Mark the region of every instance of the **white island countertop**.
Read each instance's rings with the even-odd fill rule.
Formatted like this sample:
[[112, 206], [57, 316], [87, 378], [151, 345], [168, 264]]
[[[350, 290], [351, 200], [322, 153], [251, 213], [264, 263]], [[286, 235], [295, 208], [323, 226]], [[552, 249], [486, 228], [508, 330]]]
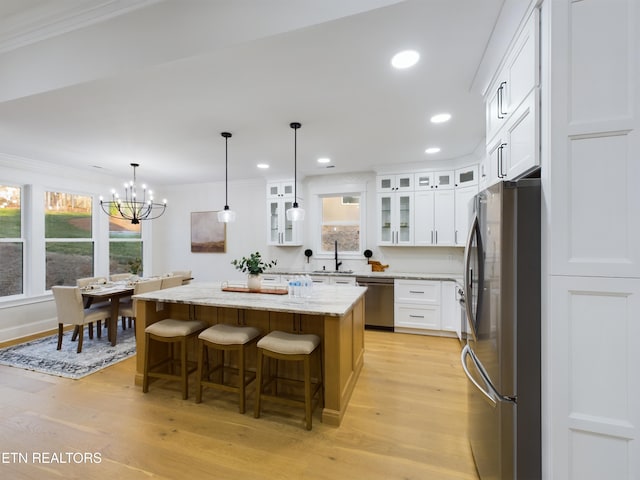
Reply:
[[353, 307], [366, 291], [366, 287], [349, 286], [317, 285], [313, 286], [310, 298], [303, 299], [297, 298], [291, 298], [287, 295], [235, 292], [222, 291], [222, 282], [202, 282], [165, 289], [133, 296], [134, 299], [151, 301], [220, 307], [284, 312], [310, 315], [343, 316]]

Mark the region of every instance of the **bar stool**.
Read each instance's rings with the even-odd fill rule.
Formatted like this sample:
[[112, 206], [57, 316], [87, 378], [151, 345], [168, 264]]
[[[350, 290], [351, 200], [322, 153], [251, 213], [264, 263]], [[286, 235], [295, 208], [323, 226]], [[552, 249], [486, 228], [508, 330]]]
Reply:
[[[188, 399], [188, 375], [197, 370], [197, 365], [189, 366], [187, 360], [187, 341], [195, 337], [208, 326], [207, 322], [196, 320], [187, 320], [165, 319], [152, 324], [145, 328], [145, 351], [143, 375], [143, 392], [148, 393], [149, 377], [176, 380], [180, 380], [182, 384], [182, 393], [183, 399]], [[169, 344], [169, 356], [153, 365], [149, 366], [149, 353], [151, 340]], [[174, 344], [180, 344], [180, 360], [174, 358]], [[178, 362], [180, 366], [180, 374], [173, 374], [173, 367]], [[169, 364], [169, 374], [158, 370]]]
[[[322, 382], [323, 377], [322, 356], [320, 346], [320, 337], [312, 334], [295, 334], [278, 331], [272, 331], [257, 342], [258, 349], [256, 378], [257, 384], [254, 412], [255, 419], [260, 417], [261, 403], [262, 398], [267, 398], [287, 405], [304, 406], [305, 412], [305, 422], [307, 431], [312, 429], [312, 414], [315, 408], [323, 399]], [[304, 379], [300, 381], [278, 376], [277, 365], [278, 360], [295, 361], [302, 361], [304, 368]], [[278, 380], [295, 383], [302, 383], [304, 387], [304, 402], [288, 397], [277, 395], [277, 384]], [[263, 357], [269, 357], [276, 360], [275, 375], [271, 375], [263, 384]], [[320, 376], [314, 384], [311, 380], [311, 355], [317, 351]], [[262, 391], [273, 382], [275, 389], [274, 394], [266, 394]], [[320, 393], [315, 403], [311, 403], [318, 392]]]
[[[216, 324], [201, 332], [198, 337], [197, 355], [198, 359], [198, 367], [196, 393], [196, 403], [202, 403], [202, 387], [206, 386], [220, 390], [239, 393], [239, 413], [245, 413], [245, 394], [246, 388], [256, 377], [255, 372], [247, 372], [245, 366], [245, 355], [246, 347], [256, 343], [261, 332], [258, 328], [247, 326], [239, 326], [224, 324]], [[204, 368], [204, 358], [209, 348], [219, 350], [222, 358], [220, 363], [215, 362], [213, 367], [209, 369], [209, 361]], [[227, 351], [238, 351], [238, 367], [225, 366], [225, 355]], [[238, 379], [235, 385], [223, 382], [225, 371], [237, 373]], [[219, 381], [210, 381], [210, 375], [216, 372], [220, 372]], [[206, 377], [203, 381], [203, 372]]]

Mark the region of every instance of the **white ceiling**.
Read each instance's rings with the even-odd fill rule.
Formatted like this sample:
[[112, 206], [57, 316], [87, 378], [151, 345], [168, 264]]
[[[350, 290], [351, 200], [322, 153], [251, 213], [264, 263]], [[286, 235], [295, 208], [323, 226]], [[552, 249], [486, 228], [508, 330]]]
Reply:
[[[0, 5], [0, 153], [65, 165], [126, 178], [130, 177], [130, 162], [140, 162], [139, 178], [158, 184], [224, 180], [224, 141], [219, 132], [230, 131], [234, 136], [229, 141], [229, 180], [262, 176], [282, 178], [293, 175], [293, 132], [288, 123], [298, 120], [298, 176], [370, 170], [378, 166], [457, 158], [471, 154], [484, 139], [484, 110], [481, 95], [470, 88], [504, 0], [323, 0], [1, 0]], [[398, 71], [390, 68], [390, 56], [406, 47], [421, 51], [421, 61], [410, 70]], [[431, 125], [429, 116], [446, 110], [454, 116], [447, 124]], [[318, 156], [330, 156], [334, 169], [317, 166]], [[428, 157], [423, 151], [429, 146], [440, 146], [441, 153]], [[269, 171], [260, 171], [254, 166], [261, 161], [271, 164]]]

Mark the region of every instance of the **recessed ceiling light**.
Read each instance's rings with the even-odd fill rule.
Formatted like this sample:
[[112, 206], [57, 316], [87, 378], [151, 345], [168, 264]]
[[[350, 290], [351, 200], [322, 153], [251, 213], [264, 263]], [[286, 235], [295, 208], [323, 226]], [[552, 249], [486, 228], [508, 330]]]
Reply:
[[425, 150], [426, 155], [427, 154], [434, 154], [440, 152], [441, 149], [438, 147], [430, 147]]
[[268, 169], [269, 167], [269, 165], [264, 163], [259, 163], [258, 165], [257, 163], [257, 168], [262, 169]]
[[392, 66], [398, 69], [405, 69], [414, 66], [418, 61], [420, 57], [419, 53], [414, 50], [406, 50], [400, 52], [393, 56], [391, 62]]
[[331, 161], [331, 159], [327, 157], [322, 157], [317, 159], [317, 162], [323, 164], [330, 163]]
[[447, 113], [442, 113], [432, 116], [431, 119], [430, 119], [432, 123], [441, 123], [449, 121], [451, 118], [451, 114]]

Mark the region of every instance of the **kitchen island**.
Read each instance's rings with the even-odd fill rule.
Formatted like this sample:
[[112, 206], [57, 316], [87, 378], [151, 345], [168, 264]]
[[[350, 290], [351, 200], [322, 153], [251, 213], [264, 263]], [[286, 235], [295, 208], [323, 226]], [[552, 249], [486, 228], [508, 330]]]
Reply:
[[[219, 323], [256, 326], [265, 334], [275, 330], [297, 333], [311, 333], [321, 336], [322, 343], [324, 395], [323, 422], [330, 425], [339, 426], [363, 365], [364, 343], [364, 287], [322, 285], [313, 287], [311, 297], [307, 299], [290, 298], [286, 295], [221, 291], [223, 284], [212, 282], [191, 284], [133, 296], [137, 301], [136, 329], [137, 357], [136, 385], [142, 385], [143, 361], [145, 352], [144, 331], [148, 325], [166, 318], [203, 320], [212, 325]], [[152, 358], [166, 355], [164, 346], [153, 343], [154, 350], [149, 352]], [[255, 365], [253, 357], [248, 364]]]

